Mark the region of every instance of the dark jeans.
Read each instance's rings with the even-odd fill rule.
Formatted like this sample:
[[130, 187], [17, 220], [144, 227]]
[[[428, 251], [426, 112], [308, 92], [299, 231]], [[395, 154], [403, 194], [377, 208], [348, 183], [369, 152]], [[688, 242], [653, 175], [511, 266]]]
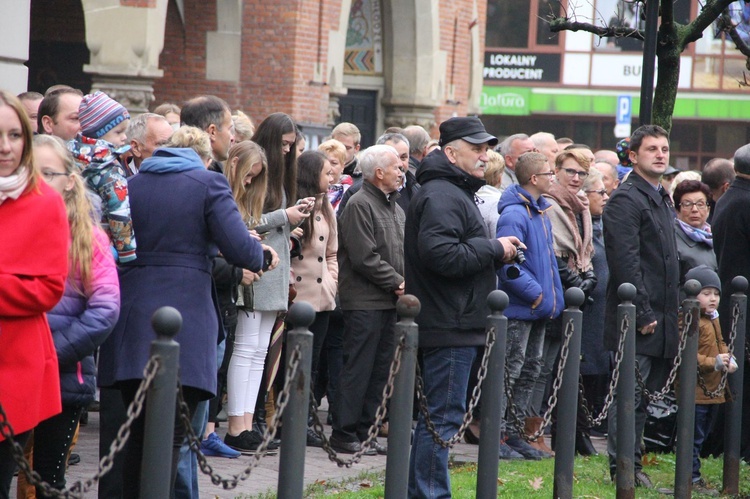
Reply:
[[[532, 416], [531, 403], [535, 385], [542, 370], [546, 320], [530, 321], [508, 320], [506, 346], [507, 344], [506, 363], [509, 373], [509, 384], [513, 394], [516, 412], [519, 417]], [[504, 395], [500, 414], [504, 414], [508, 401]], [[506, 427], [506, 432], [515, 433], [512, 428]]]
[[[668, 375], [673, 363], [671, 359], [660, 358], [636, 354], [636, 360], [642, 377], [647, 389], [652, 393], [661, 389], [665, 384]], [[648, 400], [642, 397], [642, 390], [636, 382], [634, 403], [635, 411], [635, 443], [634, 468], [636, 472], [642, 470], [642, 456], [640, 444], [643, 434], [647, 414]], [[615, 395], [612, 402], [611, 409], [608, 413], [608, 427], [607, 450], [609, 458], [610, 471], [612, 475], [616, 470], [617, 434], [617, 399]]]
[[[423, 349], [423, 372], [424, 389], [431, 420], [442, 439], [446, 440], [455, 435], [462, 422], [466, 409], [466, 393], [472, 364], [477, 355], [479, 347], [447, 347]], [[409, 466], [409, 483], [408, 498], [451, 498], [450, 478], [448, 468], [449, 449], [443, 447], [435, 442], [426, 427], [424, 416], [420, 413], [414, 433]]]
[[[143, 453], [143, 442], [145, 427], [145, 415], [148, 403], [147, 401], [140, 416], [133, 421], [129, 442], [123, 464], [123, 496], [127, 499], [139, 497], [140, 491], [141, 465]], [[175, 421], [173, 439], [173, 452], [171, 462], [171, 481], [170, 494], [172, 494], [179, 456], [179, 451], [186, 434], [184, 426], [180, 418], [178, 408], [175, 414]], [[141, 379], [121, 381], [119, 385], [121, 390], [123, 402], [126, 407], [133, 401]], [[183, 386], [183, 397], [188, 406], [191, 418], [200, 399], [201, 392], [195, 388]]]
[[[118, 388], [108, 387], [100, 387], [100, 418], [99, 441], [99, 460], [108, 454], [110, 446], [117, 436], [117, 432], [127, 418], [125, 404], [124, 406], [121, 393]], [[126, 443], [125, 448], [115, 456], [111, 470], [100, 479], [98, 489], [98, 499], [122, 499], [123, 481], [123, 476], [122, 472], [124, 459], [129, 444]]]
[[329, 413], [334, 414], [336, 406], [336, 395], [338, 390], [341, 373], [343, 366], [343, 341], [344, 331], [343, 314], [340, 308], [330, 311], [328, 329], [321, 352], [318, 376], [315, 385], [315, 397], [319, 403], [325, 395], [328, 399]]
[[699, 481], [701, 477], [700, 469], [701, 465], [700, 460], [700, 453], [702, 445], [709, 431], [713, 413], [718, 405], [714, 404], [695, 404], [695, 411], [694, 437], [693, 456], [693, 462], [692, 481], [695, 482]]
[[329, 311], [316, 312], [315, 321], [310, 325], [309, 329], [313, 336], [312, 364], [311, 367], [311, 379], [312, 387], [316, 385], [317, 380], [319, 373], [320, 360], [322, 353], [329, 326], [329, 320], [332, 312]]
[[344, 364], [340, 379], [341, 384], [337, 397], [337, 409], [334, 414], [333, 433], [338, 439], [345, 441], [365, 441], [368, 430], [374, 422], [377, 408], [381, 402], [383, 389], [386, 383], [391, 362], [394, 354], [395, 338], [396, 310], [390, 310], [366, 310], [344, 311], [344, 319], [345, 329], [343, 346]]
[[[0, 444], [0, 499], [9, 499], [10, 488], [17, 466], [16, 462], [13, 456], [12, 447], [8, 440], [3, 440]], [[31, 430], [26, 432], [15, 435], [15, 441], [23, 448], [31, 434]]]
[[[82, 406], [73, 406], [63, 405], [61, 413], [39, 423], [34, 431], [34, 438], [33, 469], [40, 474], [41, 478], [56, 489], [63, 490], [66, 485], [65, 474], [68, 454], [83, 408]], [[37, 488], [37, 496], [43, 497], [41, 490]]]

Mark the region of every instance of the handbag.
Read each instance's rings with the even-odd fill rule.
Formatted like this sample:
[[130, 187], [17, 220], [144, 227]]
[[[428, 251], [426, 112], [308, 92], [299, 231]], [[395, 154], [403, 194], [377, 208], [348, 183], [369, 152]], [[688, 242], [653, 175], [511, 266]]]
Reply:
[[238, 296], [236, 304], [237, 307], [247, 310], [254, 310], [254, 292], [252, 284], [247, 286], [240, 284], [238, 287]]

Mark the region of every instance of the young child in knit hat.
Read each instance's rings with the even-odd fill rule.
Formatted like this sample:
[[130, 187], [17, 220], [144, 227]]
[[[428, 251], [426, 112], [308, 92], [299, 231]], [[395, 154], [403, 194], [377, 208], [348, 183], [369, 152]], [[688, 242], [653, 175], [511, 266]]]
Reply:
[[706, 265], [701, 265], [688, 271], [685, 280], [696, 279], [701, 285], [701, 290], [697, 297], [700, 305], [698, 360], [699, 375], [705, 385], [705, 389], [698, 383], [695, 394], [695, 412], [692, 483], [694, 491], [704, 494], [717, 495], [716, 490], [709, 488], [700, 475], [700, 451], [704, 440], [709, 430], [711, 420], [717, 406], [725, 402], [725, 393], [715, 393], [720, 384], [723, 370], [732, 373], [737, 369], [736, 359], [732, 356], [723, 340], [717, 309], [719, 304], [721, 291], [721, 282], [716, 272]]
[[87, 186], [97, 194], [101, 200], [102, 223], [117, 253], [117, 259], [121, 264], [136, 259], [136, 241], [131, 219], [127, 183], [124, 173], [118, 160], [119, 155], [129, 150], [125, 134], [130, 118], [128, 111], [121, 105], [102, 92], [98, 92], [84, 96], [79, 108], [79, 116], [82, 132], [74, 139], [68, 142], [68, 148], [72, 153], [80, 169]]

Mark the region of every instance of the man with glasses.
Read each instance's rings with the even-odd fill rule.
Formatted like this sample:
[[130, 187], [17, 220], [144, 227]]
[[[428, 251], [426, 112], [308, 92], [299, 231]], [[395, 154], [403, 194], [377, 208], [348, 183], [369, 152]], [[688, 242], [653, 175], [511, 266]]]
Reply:
[[[636, 286], [637, 294], [633, 302], [636, 307], [636, 358], [639, 370], [647, 389], [652, 392], [663, 387], [678, 350], [679, 336], [677, 317], [680, 273], [674, 229], [675, 210], [670, 197], [659, 182], [668, 167], [670, 154], [668, 133], [657, 125], [644, 125], [635, 130], [631, 137], [629, 156], [634, 168], [626, 180], [614, 191], [603, 212], [603, 230], [609, 270], [605, 316], [604, 347], [613, 352], [617, 351], [620, 328], [617, 322], [618, 286], [627, 282]], [[635, 398], [635, 430], [634, 441], [635, 485], [650, 488], [653, 484], [642, 469], [640, 443], [644, 428], [648, 403], [640, 387], [636, 385]], [[616, 472], [617, 426], [616, 411], [609, 411], [608, 448], [610, 471], [613, 481]]]
[[[541, 426], [542, 420], [531, 412], [531, 402], [536, 380], [541, 372], [546, 325], [549, 320], [558, 317], [564, 308], [563, 292], [555, 254], [551, 222], [547, 212], [551, 205], [543, 195], [549, 193], [555, 173], [551, 169], [546, 156], [542, 153], [530, 152], [519, 156], [515, 171], [519, 184], [511, 186], [503, 192], [498, 207], [500, 214], [496, 237], [514, 236], [526, 243], [525, 262], [504, 265], [498, 273], [499, 287], [508, 294], [509, 304], [504, 313], [508, 319], [506, 364], [509, 374], [509, 383], [519, 416], [525, 417], [527, 429], [534, 432]], [[526, 459], [537, 460], [543, 457], [551, 457], [550, 449], [543, 443], [543, 435], [533, 446], [526, 442], [510, 425], [506, 425], [507, 441], [501, 445], [500, 459], [513, 459], [515, 451]], [[503, 396], [503, 408], [507, 406], [507, 398]]]

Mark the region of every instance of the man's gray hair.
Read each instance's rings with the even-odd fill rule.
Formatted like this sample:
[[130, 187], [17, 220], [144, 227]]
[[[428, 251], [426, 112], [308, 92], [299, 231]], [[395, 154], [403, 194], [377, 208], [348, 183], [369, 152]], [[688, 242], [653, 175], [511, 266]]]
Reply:
[[161, 119], [167, 122], [166, 118], [158, 114], [152, 113], [143, 113], [131, 119], [126, 131], [127, 140], [130, 141], [135, 140], [144, 145], [146, 138], [148, 121], [151, 119]]
[[545, 139], [555, 141], [556, 139], [553, 133], [545, 132], [541, 131], [534, 134], [529, 137], [532, 141], [537, 149], [541, 149], [544, 145]]
[[400, 133], [385, 133], [378, 138], [375, 145], [382, 145], [388, 142], [399, 143], [405, 143], [410, 148], [410, 143], [408, 139], [404, 135]]
[[[615, 180], [619, 179], [618, 178], [618, 172], [617, 167], [606, 161], [602, 160], [596, 160], [594, 164], [595, 166], [598, 165], [604, 165], [608, 168], [610, 172], [610, 176]], [[589, 170], [589, 173], [591, 173], [591, 170]]]
[[509, 136], [502, 141], [496, 148], [496, 151], [500, 153], [504, 157], [510, 154], [512, 144], [517, 140], [525, 140], [529, 139], [529, 135], [522, 133], [518, 133]]
[[388, 160], [388, 156], [392, 154], [398, 159], [398, 153], [392, 146], [388, 145], [379, 144], [369, 147], [359, 154], [358, 164], [362, 172], [363, 178], [366, 180], [371, 180], [375, 175], [375, 170], [378, 168], [386, 168], [385, 164]]
[[416, 125], [410, 125], [403, 129], [403, 135], [407, 138], [410, 145], [410, 155], [421, 154], [430, 141], [430, 137], [427, 131], [422, 126]]

